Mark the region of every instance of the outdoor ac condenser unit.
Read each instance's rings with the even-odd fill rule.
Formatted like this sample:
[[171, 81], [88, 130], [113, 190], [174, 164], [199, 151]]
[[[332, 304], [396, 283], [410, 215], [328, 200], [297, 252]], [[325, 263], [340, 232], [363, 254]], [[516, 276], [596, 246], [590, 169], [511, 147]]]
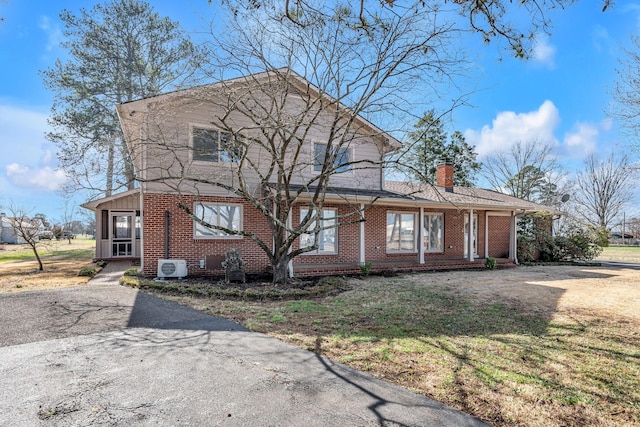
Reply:
[[157, 274], [158, 278], [162, 279], [167, 278], [183, 278], [187, 276], [187, 267], [186, 260], [178, 259], [158, 259], [158, 270]]

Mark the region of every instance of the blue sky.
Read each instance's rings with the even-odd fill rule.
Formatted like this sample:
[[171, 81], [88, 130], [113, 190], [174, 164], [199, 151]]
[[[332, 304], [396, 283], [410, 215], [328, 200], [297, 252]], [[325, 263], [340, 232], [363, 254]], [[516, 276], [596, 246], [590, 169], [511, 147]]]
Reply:
[[[623, 55], [622, 48], [629, 46], [631, 34], [637, 34], [640, 27], [640, 2], [619, 2], [603, 14], [599, 2], [583, 0], [563, 11], [553, 11], [552, 35], [539, 37], [533, 59], [526, 61], [513, 59], [497, 45], [486, 46], [478, 39], [468, 42], [471, 64], [469, 77], [462, 83], [465, 90], [473, 92], [469, 99], [470, 106], [454, 110], [451, 128], [462, 131], [482, 157], [516, 142], [536, 139], [553, 143], [559, 160], [569, 171], [578, 168], [585, 156], [591, 153], [606, 155], [613, 149], [622, 150], [627, 145], [616, 124], [607, 115], [619, 60]], [[68, 2], [7, 0], [0, 3], [0, 15], [6, 19], [0, 26], [0, 201], [5, 210], [10, 203], [55, 219], [63, 217], [65, 202], [59, 192], [65, 176], [57, 170], [56, 147], [45, 139], [47, 120], [53, 97], [43, 86], [39, 71], [51, 66], [65, 54], [59, 45], [62, 40], [62, 25], [58, 17], [61, 8], [77, 11], [80, 6], [91, 8], [96, 1]], [[185, 31], [201, 32], [215, 13], [215, 8], [205, 0], [151, 1], [157, 12], [180, 22]], [[70, 203], [79, 204], [85, 200], [78, 194]]]

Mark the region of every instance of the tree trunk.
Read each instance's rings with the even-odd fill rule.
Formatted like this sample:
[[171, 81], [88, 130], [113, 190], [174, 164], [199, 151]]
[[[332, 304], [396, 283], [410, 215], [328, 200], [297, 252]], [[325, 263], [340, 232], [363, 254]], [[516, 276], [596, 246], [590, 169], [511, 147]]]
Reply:
[[114, 165], [115, 149], [112, 141], [108, 148], [107, 167], [105, 173], [106, 177], [105, 194], [106, 197], [111, 196], [113, 192]]
[[273, 283], [275, 286], [282, 285], [282, 286], [286, 285], [288, 278], [288, 265], [289, 261], [288, 257], [284, 256], [276, 260], [273, 266]]
[[30, 245], [33, 251], [38, 263], [38, 271], [42, 271], [44, 270], [42, 261], [37, 250], [36, 244], [30, 243]]

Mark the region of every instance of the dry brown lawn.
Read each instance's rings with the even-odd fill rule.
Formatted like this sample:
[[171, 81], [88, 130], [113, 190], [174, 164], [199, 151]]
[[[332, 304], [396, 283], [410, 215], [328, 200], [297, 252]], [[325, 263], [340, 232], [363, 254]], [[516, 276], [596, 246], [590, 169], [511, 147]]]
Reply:
[[93, 265], [91, 261], [94, 255], [95, 241], [74, 239], [70, 245], [67, 240], [48, 242], [40, 246], [39, 251], [43, 261], [44, 271], [38, 271], [38, 264], [30, 248], [26, 245], [0, 245], [0, 293], [56, 288], [86, 284], [90, 278], [86, 276], [78, 276], [79, 271], [84, 267]]
[[467, 271], [348, 279], [350, 289], [337, 295], [303, 299], [259, 301], [188, 295], [176, 296], [176, 289], [172, 289], [170, 298], [212, 314], [234, 319], [255, 331], [263, 332], [413, 390], [499, 426], [640, 426], [640, 271], [630, 269], [574, 266], [536, 266], [498, 271]]
[[[457, 272], [444, 275], [447, 285], [454, 287], [457, 293], [488, 301], [498, 298], [518, 301], [521, 305], [522, 310], [545, 310], [556, 316], [577, 311], [598, 316], [627, 318], [634, 321], [640, 321], [640, 270], [596, 267], [558, 266], [537, 266], [501, 271], [495, 273], [474, 275], [471, 281], [469, 272]], [[416, 275], [422, 284], [433, 284], [433, 276], [425, 275]]]

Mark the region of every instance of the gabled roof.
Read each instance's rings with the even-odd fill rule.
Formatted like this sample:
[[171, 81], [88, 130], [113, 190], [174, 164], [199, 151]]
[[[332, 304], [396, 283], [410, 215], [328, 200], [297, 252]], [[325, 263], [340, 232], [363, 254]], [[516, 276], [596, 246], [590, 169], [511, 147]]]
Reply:
[[[345, 111], [351, 110], [330, 95], [322, 92], [319, 88], [294, 71], [286, 67], [281, 68], [225, 80], [217, 82], [174, 91], [146, 98], [123, 103], [116, 106], [117, 111], [120, 121], [124, 127], [127, 120], [127, 115], [135, 111], [136, 107], [145, 110], [147, 103], [164, 102], [169, 101], [170, 99], [182, 97], [206, 88], [212, 88], [234, 85], [242, 86], [251, 82], [262, 81], [268, 82], [272, 77], [280, 75], [288, 75], [287, 81], [297, 90], [317, 97], [321, 96], [325, 97], [332, 103], [336, 104]], [[358, 121], [373, 134], [378, 136], [383, 139], [387, 147], [388, 151], [393, 151], [402, 147], [402, 143], [392, 136], [385, 132], [363, 117], [357, 114]]]
[[108, 202], [128, 197], [134, 195], [140, 195], [140, 188], [134, 188], [136, 189], [129, 190], [109, 196], [91, 201], [81, 204], [81, 207], [94, 211], [101, 205]]
[[453, 192], [446, 192], [445, 188], [423, 183], [394, 181], [385, 181], [385, 189], [391, 191], [416, 198], [416, 200], [431, 204], [435, 206], [465, 208], [484, 209], [519, 210], [527, 212], [534, 212], [545, 211], [554, 214], [562, 214], [563, 212], [551, 207], [531, 202], [491, 190], [479, 188], [465, 187], [454, 187]]

